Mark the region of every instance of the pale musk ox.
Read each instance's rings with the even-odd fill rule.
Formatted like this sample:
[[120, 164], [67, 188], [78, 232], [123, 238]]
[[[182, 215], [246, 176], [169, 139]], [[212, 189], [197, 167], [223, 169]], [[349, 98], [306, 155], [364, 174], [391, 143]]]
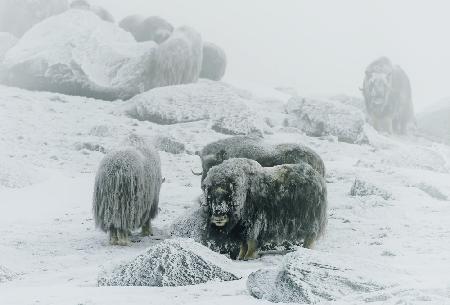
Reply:
[[217, 81], [222, 79], [225, 73], [227, 64], [227, 58], [224, 50], [220, 47], [212, 43], [208, 42], [204, 42], [203, 49], [203, 59], [201, 72], [199, 77]]
[[130, 135], [124, 142], [121, 147], [105, 156], [100, 165], [95, 180], [93, 200], [93, 210], [96, 226], [110, 235], [110, 244], [115, 245], [129, 245], [128, 237], [131, 230], [142, 228], [142, 233], [145, 237], [151, 234], [151, 221], [158, 213], [159, 192], [162, 182], [160, 160], [159, 153], [141, 137], [136, 135]]
[[325, 166], [323, 161], [317, 153], [308, 147], [298, 144], [291, 143], [274, 145], [270, 145], [264, 142], [262, 138], [255, 136], [235, 136], [213, 142], [205, 146], [201, 151], [197, 153], [200, 157], [202, 164], [202, 173], [193, 173], [198, 175], [202, 175], [202, 180], [205, 178], [210, 168], [221, 163], [225, 160], [232, 158], [246, 158], [256, 161], [264, 167], [270, 167], [285, 164], [292, 164], [300, 162], [306, 162], [323, 177], [325, 176]]
[[146, 17], [139, 15], [131, 15], [126, 17], [121, 21], [120, 20], [119, 26], [126, 31], [132, 34], [137, 42], [149, 41], [153, 41], [160, 44], [167, 40], [173, 32], [174, 28], [169, 22], [162, 18], [158, 16], [154, 16]]
[[241, 158], [236, 158], [225, 161], [221, 164], [211, 168], [202, 184], [209, 218], [211, 223], [209, 230], [218, 230], [239, 239], [241, 244], [238, 258], [246, 260], [258, 257], [256, 251], [259, 246], [269, 242], [281, 243], [286, 241], [296, 243], [303, 241], [303, 247], [311, 248], [313, 244], [323, 233], [327, 222], [327, 195], [326, 184], [323, 177], [307, 163], [288, 164], [272, 167], [263, 167], [255, 161]]
[[405, 72], [398, 65], [393, 65], [389, 59], [385, 57], [381, 57], [370, 64], [365, 71], [365, 76], [362, 90], [368, 115], [372, 125], [374, 126], [376, 130], [390, 133], [406, 134], [408, 125], [414, 121], [414, 110], [412, 101], [410, 81]]

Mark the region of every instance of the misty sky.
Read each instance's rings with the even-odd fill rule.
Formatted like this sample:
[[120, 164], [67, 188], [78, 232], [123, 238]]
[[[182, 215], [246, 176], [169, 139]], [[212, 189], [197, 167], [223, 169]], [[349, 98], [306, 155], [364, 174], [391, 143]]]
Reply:
[[403, 68], [411, 79], [415, 107], [419, 110], [442, 98], [450, 96], [450, 88], [447, 84], [450, 65], [450, 39], [448, 33], [450, 29], [450, 3], [445, 0], [412, 1], [402, 0], [342, 0], [336, 1], [284, 0], [128, 0], [91, 0], [110, 10], [117, 19], [133, 13], [162, 16], [177, 26], [186, 24], [194, 27], [202, 33], [204, 39], [222, 45], [227, 52], [229, 63], [225, 80], [262, 83], [271, 86], [295, 86], [302, 95], [327, 95], [341, 93], [358, 95], [365, 68], [369, 62], [382, 55], [386, 55]]

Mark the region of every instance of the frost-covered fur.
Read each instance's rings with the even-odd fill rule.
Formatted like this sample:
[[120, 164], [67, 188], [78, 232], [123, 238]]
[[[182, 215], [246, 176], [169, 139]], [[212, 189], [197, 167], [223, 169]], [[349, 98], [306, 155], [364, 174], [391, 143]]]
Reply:
[[152, 71], [151, 88], [174, 85], [192, 83], [198, 80], [200, 72], [202, 60], [202, 39], [200, 34], [193, 29], [188, 27], [181, 27], [176, 29], [170, 37], [163, 43], [159, 47], [156, 52], [151, 71]]
[[408, 125], [414, 121], [414, 110], [412, 101], [410, 81], [405, 72], [398, 65], [393, 65], [389, 59], [385, 57], [381, 57], [370, 64], [365, 71], [365, 77], [363, 85], [363, 93], [368, 114], [373, 125], [377, 130], [391, 133], [393, 132], [401, 134], [406, 133]]
[[136, 41], [140, 42], [147, 41], [154, 41], [159, 44], [163, 43], [165, 41], [169, 38], [172, 33], [174, 29], [170, 23], [164, 19], [158, 16], [151, 16], [146, 18], [140, 15], [131, 15], [124, 18], [119, 24], [120, 27], [129, 32], [135, 37]]
[[225, 160], [232, 158], [247, 158], [256, 161], [265, 167], [270, 167], [285, 164], [292, 164], [300, 162], [306, 162], [322, 176], [325, 176], [325, 168], [324, 163], [320, 156], [313, 150], [303, 145], [291, 143], [285, 144], [271, 145], [264, 143], [262, 138], [255, 136], [236, 136], [216, 141], [205, 146], [199, 154], [202, 162], [202, 179], [205, 178], [210, 168], [221, 163]]
[[304, 161], [296, 164], [288, 164], [272, 167], [263, 167], [255, 161], [241, 158], [225, 160], [222, 164], [212, 167], [202, 185], [209, 215], [212, 223], [208, 229], [213, 230], [220, 230], [241, 240], [241, 248], [240, 259], [250, 259], [255, 257], [255, 249], [260, 245], [269, 242], [281, 242], [285, 241], [296, 242], [304, 241], [304, 246], [309, 247], [323, 232], [327, 222], [327, 193], [325, 179]]
[[96, 226], [106, 232], [110, 232], [111, 244], [128, 244], [128, 235], [129, 231], [142, 227], [144, 236], [151, 233], [150, 221], [157, 215], [160, 189], [162, 182], [160, 159], [158, 152], [151, 147], [143, 138], [132, 134], [122, 143], [121, 148], [111, 152], [102, 160], [96, 176], [93, 200], [93, 209]]
[[227, 58], [224, 50], [220, 47], [214, 44], [209, 42], [205, 42], [203, 46], [203, 56], [202, 69], [199, 77], [217, 81], [222, 79], [225, 73], [227, 64]]

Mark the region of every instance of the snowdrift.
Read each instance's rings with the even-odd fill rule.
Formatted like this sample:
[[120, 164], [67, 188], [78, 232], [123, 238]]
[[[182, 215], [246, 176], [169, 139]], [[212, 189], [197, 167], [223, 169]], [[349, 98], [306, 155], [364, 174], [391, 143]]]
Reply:
[[125, 108], [125, 113], [131, 117], [143, 121], [148, 121], [165, 125], [198, 121], [204, 120], [208, 120], [212, 129], [223, 134], [238, 135], [244, 135], [254, 133], [261, 133], [268, 127], [258, 115], [248, 107], [246, 103], [250, 102], [247, 95], [240, 90], [236, 89], [225, 83], [203, 80], [195, 84], [182, 85], [157, 88], [139, 95], [130, 100]]
[[227, 270], [227, 265], [232, 264], [228, 260], [191, 240], [185, 239], [175, 239], [173, 240], [167, 240], [147, 250], [144, 254], [140, 255], [127, 264], [118, 267], [109, 275], [101, 276], [98, 281], [99, 286], [181, 286], [194, 285], [211, 281], [229, 281], [236, 280], [240, 278]]

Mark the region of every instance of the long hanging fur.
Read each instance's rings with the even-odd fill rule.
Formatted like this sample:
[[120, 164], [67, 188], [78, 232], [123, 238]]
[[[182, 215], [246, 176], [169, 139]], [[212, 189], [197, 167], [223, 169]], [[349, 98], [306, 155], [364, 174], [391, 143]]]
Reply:
[[96, 226], [106, 232], [112, 229], [121, 230], [127, 232], [139, 228], [146, 224], [157, 215], [160, 189], [162, 182], [161, 170], [159, 153], [138, 136], [132, 135], [123, 143], [122, 148], [116, 150], [105, 156], [100, 165], [96, 176], [95, 183], [93, 201], [93, 209]]
[[301, 162], [306, 162], [316, 170], [320, 175], [325, 176], [325, 166], [323, 161], [319, 155], [311, 149], [303, 145], [291, 143], [285, 144], [271, 145], [265, 144], [262, 138], [251, 136], [237, 136], [213, 142], [205, 146], [199, 154], [202, 162], [202, 180], [205, 178], [210, 168], [221, 163], [225, 160], [232, 158], [246, 158], [256, 161], [264, 167], [270, 167], [285, 164], [293, 164]]
[[296, 244], [307, 239], [311, 241], [318, 239], [323, 233], [327, 223], [327, 193], [326, 184], [323, 177], [307, 163], [301, 162], [265, 168], [253, 160], [238, 158], [224, 161], [222, 164], [212, 167], [202, 184], [209, 217], [218, 217], [226, 215], [229, 220], [225, 227], [219, 228], [211, 225], [207, 228], [213, 232], [209, 236], [221, 236], [213, 231], [220, 231], [233, 236], [243, 242], [250, 240], [256, 240], [260, 246], [272, 242], [278, 243], [289, 242]]

